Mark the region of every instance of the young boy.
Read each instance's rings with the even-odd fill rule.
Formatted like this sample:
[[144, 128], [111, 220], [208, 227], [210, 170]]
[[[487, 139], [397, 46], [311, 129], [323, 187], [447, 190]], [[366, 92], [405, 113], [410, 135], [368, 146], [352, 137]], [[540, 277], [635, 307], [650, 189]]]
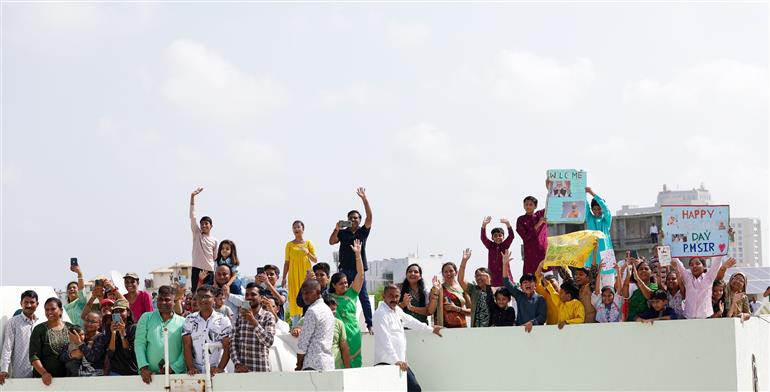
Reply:
[[509, 290], [505, 288], [499, 288], [495, 293], [495, 301], [496, 307], [493, 308], [490, 315], [489, 327], [512, 326], [515, 324], [516, 314], [515, 309], [509, 306], [512, 296]]
[[220, 313], [228, 317], [232, 323], [234, 322], [233, 313], [229, 307], [224, 305], [224, 291], [220, 288], [214, 288], [215, 299], [214, 300], [214, 310], [219, 313]]
[[488, 250], [488, 263], [487, 267], [490, 272], [491, 278], [491, 284], [494, 288], [503, 286], [502, 253], [506, 251], [511, 245], [514, 238], [514, 233], [510, 221], [506, 219], [500, 219], [500, 222], [507, 226], [508, 234], [507, 239], [502, 228], [495, 228], [491, 231], [492, 239], [490, 240], [486, 234], [486, 227], [491, 221], [491, 216], [486, 216], [483, 220], [481, 230], [481, 241]]
[[668, 298], [667, 293], [663, 290], [657, 290], [651, 294], [651, 308], [648, 309], [637, 315], [635, 320], [651, 324], [656, 320], [673, 320], [677, 319], [676, 313], [667, 303]]
[[579, 300], [579, 290], [573, 281], [569, 280], [562, 283], [558, 293], [555, 292], [554, 288], [549, 286], [549, 293], [558, 309], [559, 318], [558, 319], [558, 328], [561, 329], [568, 324], [580, 324], [585, 322], [585, 311], [583, 305]]

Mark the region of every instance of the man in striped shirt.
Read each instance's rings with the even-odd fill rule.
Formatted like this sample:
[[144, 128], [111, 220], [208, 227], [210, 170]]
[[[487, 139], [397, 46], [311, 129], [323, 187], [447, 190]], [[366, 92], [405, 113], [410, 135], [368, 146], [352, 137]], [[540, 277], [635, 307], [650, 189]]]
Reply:
[[233, 330], [232, 343], [230, 347], [230, 358], [235, 367], [236, 373], [255, 372], [270, 372], [269, 349], [273, 344], [275, 333], [275, 319], [272, 313], [262, 307], [258, 286], [252, 282], [246, 286], [244, 302], [250, 305], [249, 310], [241, 306], [240, 313]]
[[40, 321], [34, 314], [38, 305], [38, 297], [35, 291], [27, 290], [21, 294], [21, 301], [22, 313], [11, 318], [5, 325], [5, 330], [0, 357], [0, 385], [4, 384], [5, 379], [11, 376], [14, 378], [32, 378], [33, 370], [28, 356], [30, 339], [32, 330]]

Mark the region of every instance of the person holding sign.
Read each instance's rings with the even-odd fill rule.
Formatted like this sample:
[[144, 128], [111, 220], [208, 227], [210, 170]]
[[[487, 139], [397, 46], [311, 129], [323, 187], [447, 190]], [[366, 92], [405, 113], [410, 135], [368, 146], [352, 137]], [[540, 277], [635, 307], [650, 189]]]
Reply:
[[534, 196], [526, 196], [523, 201], [523, 206], [525, 211], [524, 215], [518, 217], [516, 223], [516, 231], [523, 241], [523, 274], [534, 274], [538, 263], [545, 258], [547, 246], [547, 239], [548, 235], [547, 222], [545, 215], [545, 209], [535, 211], [539, 202]]
[[490, 240], [486, 234], [486, 227], [491, 221], [491, 216], [487, 216], [483, 219], [480, 237], [483, 244], [488, 250], [488, 265], [487, 267], [490, 272], [491, 278], [491, 285], [494, 287], [501, 287], [503, 283], [502, 258], [502, 253], [510, 247], [514, 238], [514, 233], [509, 219], [500, 219], [500, 223], [507, 225], [508, 236], [506, 239], [504, 234], [503, 229], [498, 227], [493, 229], [491, 233], [492, 239]]
[[723, 263], [719, 258], [707, 271], [705, 266], [704, 259], [699, 257], [694, 257], [689, 260], [689, 270], [686, 271], [681, 261], [677, 258], [673, 258], [672, 265], [677, 271], [682, 280], [687, 293], [687, 298], [684, 305], [684, 316], [688, 319], [701, 319], [708, 318], [714, 313], [711, 306], [712, 288], [713, 283], [720, 270], [729, 268], [735, 265], [736, 261], [733, 257]]
[[[626, 321], [635, 321], [638, 314], [649, 309], [648, 301], [651, 297], [652, 293], [659, 288], [653, 279], [652, 271], [646, 260], [642, 259], [636, 259], [627, 254], [627, 266], [630, 270], [624, 282], [623, 289], [623, 296], [628, 298], [628, 316]], [[630, 279], [632, 274], [636, 288], [632, 290], [630, 288]]]
[[[612, 242], [610, 236], [610, 231], [612, 220], [611, 214], [604, 200], [593, 191], [591, 187], [586, 187], [584, 191], [594, 197], [590, 202], [586, 201], [586, 230], [591, 230], [600, 231], [604, 234], [604, 238], [599, 238], [598, 253], [608, 249], [612, 249]], [[599, 261], [595, 260], [597, 254], [591, 254], [584, 264], [587, 268], [592, 264], [599, 264]], [[615, 270], [613, 269], [600, 272], [605, 275], [615, 275]]]

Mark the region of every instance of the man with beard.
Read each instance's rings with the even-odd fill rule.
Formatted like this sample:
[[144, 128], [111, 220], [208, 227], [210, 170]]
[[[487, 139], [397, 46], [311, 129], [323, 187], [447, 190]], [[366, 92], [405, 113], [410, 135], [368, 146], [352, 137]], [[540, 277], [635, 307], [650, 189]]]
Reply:
[[21, 294], [21, 303], [22, 313], [9, 319], [5, 325], [2, 349], [0, 356], [0, 385], [4, 384], [5, 379], [11, 376], [14, 378], [31, 378], [33, 373], [33, 368], [29, 359], [29, 344], [32, 330], [39, 322], [38, 318], [34, 314], [38, 305], [38, 296], [35, 291], [27, 290]]

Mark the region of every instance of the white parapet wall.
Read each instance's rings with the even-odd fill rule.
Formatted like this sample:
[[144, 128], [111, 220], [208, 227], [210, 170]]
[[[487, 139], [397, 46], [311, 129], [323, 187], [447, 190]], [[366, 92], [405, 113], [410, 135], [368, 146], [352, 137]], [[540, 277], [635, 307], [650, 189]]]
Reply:
[[[283, 372], [261, 373], [219, 374], [214, 377], [212, 383], [212, 391], [386, 391], [406, 391], [406, 378], [396, 366], [380, 366], [341, 371], [319, 372]], [[112, 392], [135, 391], [164, 391], [164, 376], [155, 376], [151, 384], [144, 384], [139, 376], [114, 376], [110, 377], [55, 378], [50, 387], [45, 387], [39, 379], [7, 379], [5, 385], [0, 385], [0, 392], [21, 391], [65, 391], [69, 392], [90, 391], [108, 391]], [[201, 378], [184, 375], [172, 375], [171, 392], [204, 391], [204, 383]]]
[[[684, 320], [656, 322], [652, 325], [629, 323], [570, 325], [559, 331], [555, 326], [536, 327], [529, 334], [521, 327], [443, 330], [443, 338], [424, 332], [407, 332], [408, 347], [407, 360], [424, 390], [434, 391], [479, 390], [575, 390], [718, 391], [753, 391], [752, 355], [756, 363], [758, 391], [770, 391], [770, 318], [754, 317], [743, 324], [737, 319]], [[374, 337], [365, 335], [363, 345], [364, 365], [372, 365]]]

